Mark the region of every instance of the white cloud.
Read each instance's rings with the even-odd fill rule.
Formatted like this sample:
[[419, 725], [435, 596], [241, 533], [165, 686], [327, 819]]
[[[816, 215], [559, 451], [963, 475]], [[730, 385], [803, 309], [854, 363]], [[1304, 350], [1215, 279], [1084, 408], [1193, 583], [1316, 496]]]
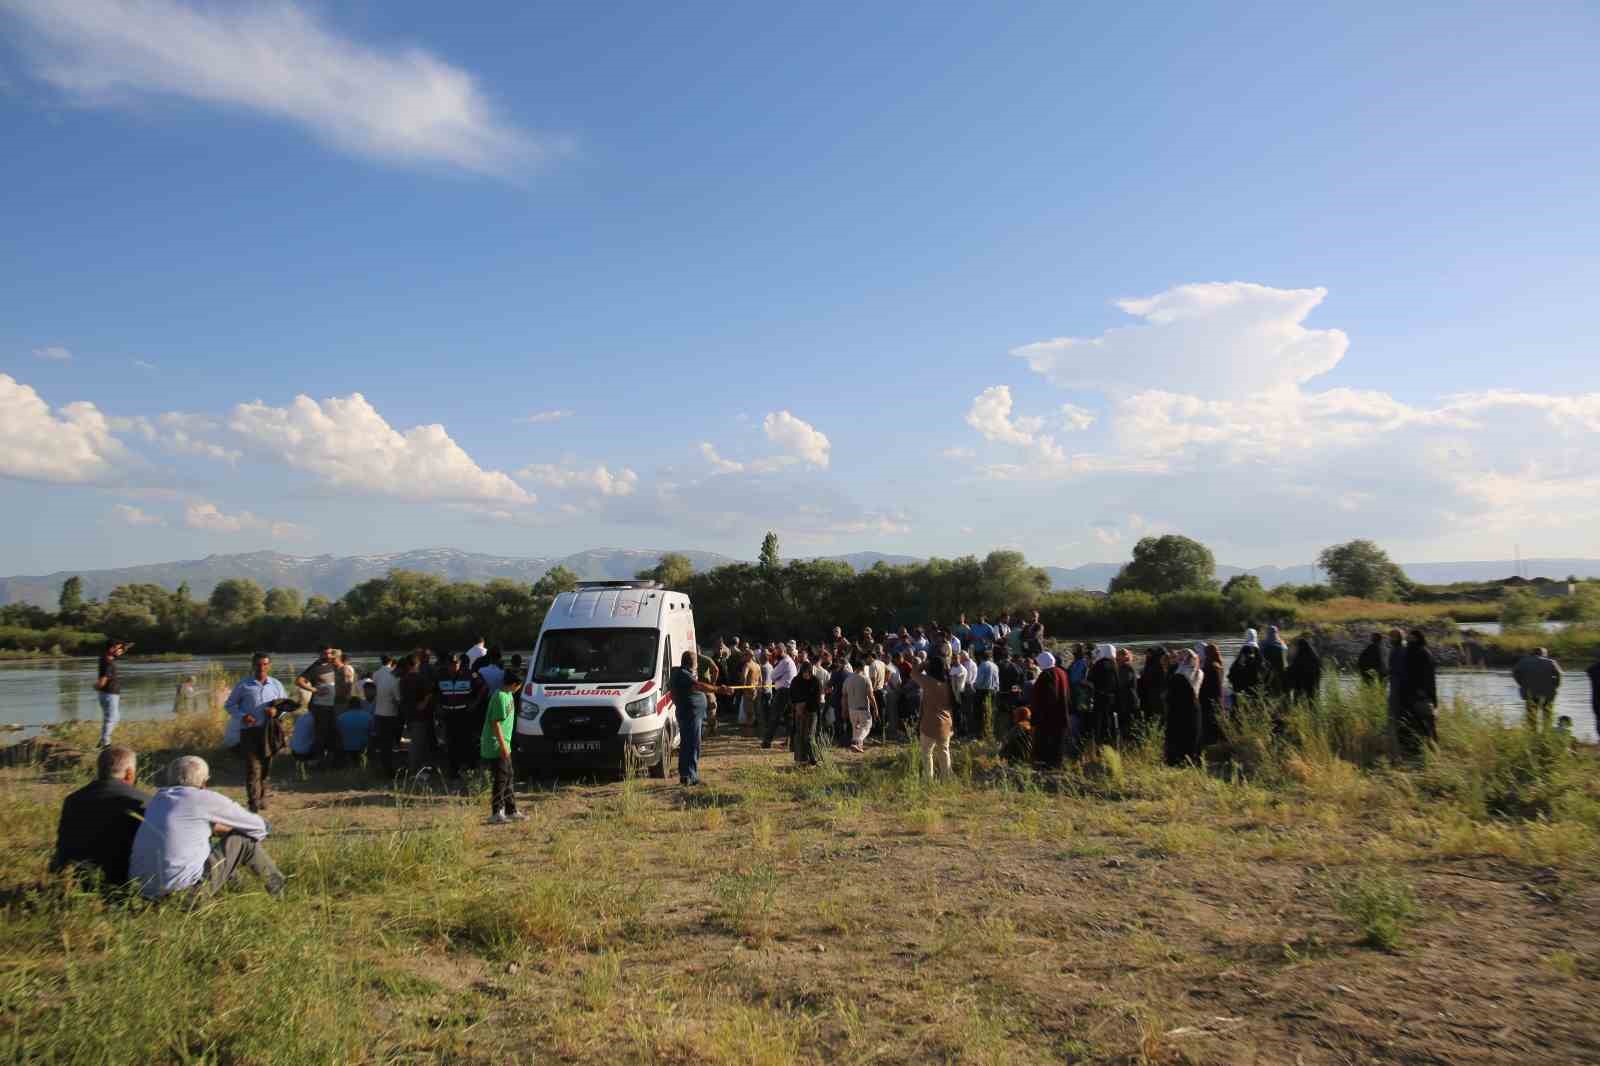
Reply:
[[117, 103], [137, 94], [170, 95], [253, 112], [299, 124], [343, 151], [380, 160], [437, 163], [480, 173], [513, 173], [562, 148], [530, 138], [497, 114], [472, 75], [415, 46], [376, 47], [345, 38], [324, 24], [316, 13], [288, 0], [238, 5], [198, 4], [172, 0], [1, 0], [31, 31], [22, 38], [39, 77], [89, 104]]
[[571, 417], [575, 412], [564, 409], [553, 409], [535, 412], [517, 419], [518, 421], [527, 424], [545, 424], [565, 419]]
[[137, 527], [146, 526], [163, 526], [167, 523], [161, 517], [147, 513], [137, 506], [122, 504], [115, 504], [112, 510], [117, 520], [126, 525]]
[[763, 422], [763, 430], [768, 439], [780, 448], [786, 456], [790, 456], [810, 465], [821, 468], [829, 467], [830, 440], [812, 425], [797, 417], [787, 410], [767, 414]]
[[633, 470], [625, 467], [614, 473], [604, 464], [586, 468], [576, 465], [569, 459], [560, 465], [544, 464], [532, 464], [518, 471], [517, 477], [557, 489], [570, 490], [574, 489], [590, 491], [605, 496], [624, 496], [632, 494], [637, 486], [638, 476]]
[[201, 434], [218, 432], [221, 427], [218, 420], [209, 416], [182, 412], [167, 412], [152, 420], [143, 416], [115, 417], [109, 421], [115, 432], [135, 434], [147, 442], [158, 443], [172, 452], [217, 460], [233, 465], [242, 457], [242, 451], [204, 439]]
[[975, 429], [988, 440], [1001, 443], [1024, 445], [1032, 444], [1042, 425], [1042, 420], [1037, 418], [1012, 419], [1013, 401], [1009, 385], [995, 385], [987, 388], [974, 399], [965, 419], [968, 425]]
[[312, 473], [327, 486], [410, 500], [477, 501], [506, 506], [532, 504], [536, 499], [503, 472], [482, 469], [448, 434], [442, 424], [420, 425], [402, 433], [393, 428], [359, 392], [345, 397], [330, 397], [319, 403], [302, 393], [288, 407], [273, 407], [259, 401], [235, 406], [227, 427], [254, 447], [294, 468]]
[[975, 457], [976, 453], [974, 449], [965, 447], [950, 447], [943, 449], [940, 453], [942, 457], [949, 459], [966, 459]]
[[32, 355], [38, 359], [64, 363], [73, 361], [73, 353], [63, 346], [53, 345], [32, 349]]
[[710, 442], [701, 442], [698, 449], [702, 455], [712, 466], [717, 473], [738, 473], [744, 471], [744, 463], [726, 459], [719, 454]]
[[140, 359], [134, 359], [131, 364], [136, 368], [148, 372], [155, 372], [159, 369], [157, 365], [151, 362]]
[[1095, 423], [1097, 416], [1092, 412], [1082, 407], [1068, 403], [1061, 406], [1061, 424], [1067, 431], [1080, 431], [1087, 430]]
[[237, 533], [251, 531], [265, 531], [275, 539], [302, 538], [310, 532], [305, 526], [296, 523], [264, 519], [247, 510], [232, 515], [221, 511], [215, 504], [201, 501], [189, 504], [185, 511], [184, 522], [189, 528], [211, 532], [226, 533]]
[[113, 436], [111, 421], [90, 402], [67, 403], [56, 415], [33, 388], [0, 373], [0, 476], [55, 483], [85, 483], [103, 479], [128, 457], [123, 445]]
[[1235, 282], [1182, 285], [1147, 298], [1118, 300], [1116, 307], [1145, 321], [1142, 325], [1113, 328], [1094, 338], [1059, 338], [1021, 346], [1011, 350], [1034, 370], [1061, 387], [1119, 390], [1131, 382], [1151, 382], [1158, 388], [1205, 398], [1225, 397], [1301, 384], [1335, 367], [1346, 352], [1349, 339], [1339, 329], [1310, 330], [1301, 323], [1327, 297], [1325, 288], [1282, 290], [1257, 284]]

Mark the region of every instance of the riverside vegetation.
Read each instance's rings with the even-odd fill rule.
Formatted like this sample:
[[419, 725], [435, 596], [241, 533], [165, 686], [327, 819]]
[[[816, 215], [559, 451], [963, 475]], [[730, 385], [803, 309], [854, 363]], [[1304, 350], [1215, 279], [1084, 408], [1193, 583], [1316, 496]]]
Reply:
[[[1551, 616], [1582, 625], [1565, 639], [1571, 659], [1600, 652], [1600, 582], [1576, 582], [1570, 597], [1542, 597], [1529, 590], [1556, 584], [1520, 581], [1435, 587], [1412, 584], [1375, 544], [1357, 540], [1323, 552], [1329, 584], [1264, 588], [1254, 576], [1240, 575], [1219, 586], [1210, 549], [1186, 537], [1168, 535], [1141, 540], [1107, 595], [1073, 591], [1051, 592], [1049, 576], [1014, 550], [895, 566], [882, 563], [859, 573], [839, 560], [779, 560], [777, 538], [769, 533], [757, 563], [737, 563], [696, 573], [687, 557], [670, 553], [641, 575], [690, 594], [700, 632], [765, 640], [820, 635], [836, 624], [850, 632], [967, 618], [1038, 609], [1048, 633], [1059, 639], [1239, 631], [1247, 624], [1307, 627], [1427, 626], [1453, 638], [1455, 622], [1501, 621], [1512, 631]], [[503, 640], [531, 640], [555, 594], [575, 587], [576, 575], [557, 566], [532, 585], [501, 579], [485, 583], [451, 582], [432, 575], [399, 570], [357, 586], [335, 601], [237, 579], [222, 580], [204, 601], [151, 584], [121, 585], [102, 603], [83, 600], [76, 578], [64, 583], [57, 612], [27, 605], [0, 606], [0, 654], [85, 654], [98, 651], [108, 635], [135, 642], [138, 653], [280, 650], [334, 645], [349, 648], [463, 647], [488, 634]]]
[[[872, 748], [866, 757], [831, 752], [809, 773], [739, 737], [711, 738], [701, 791], [636, 779], [614, 784], [570, 783], [528, 796], [524, 826], [483, 826], [483, 799], [392, 793], [358, 771], [279, 781], [272, 850], [292, 881], [279, 901], [254, 891], [229, 894], [197, 910], [112, 903], [45, 876], [59, 801], [85, 774], [0, 770], [0, 1058], [45, 1063], [521, 1062], [728, 1063], [1121, 1063], [1572, 1062], [1600, 1060], [1593, 1005], [1600, 978], [1600, 766], [1556, 733], [1532, 734], [1460, 703], [1439, 709], [1439, 745], [1419, 768], [1393, 766], [1381, 691], [1327, 688], [1319, 705], [1295, 709], [1280, 740], [1264, 713], [1245, 713], [1220, 766], [1167, 769], [1158, 735], [1046, 778], [1005, 766], [987, 745], [959, 745], [953, 779], [925, 781], [909, 747]], [[220, 715], [196, 714], [160, 723], [127, 722], [118, 737], [141, 751], [141, 775], [154, 778], [177, 753], [204, 752], [224, 776]], [[63, 739], [92, 742], [86, 726], [70, 726]]]

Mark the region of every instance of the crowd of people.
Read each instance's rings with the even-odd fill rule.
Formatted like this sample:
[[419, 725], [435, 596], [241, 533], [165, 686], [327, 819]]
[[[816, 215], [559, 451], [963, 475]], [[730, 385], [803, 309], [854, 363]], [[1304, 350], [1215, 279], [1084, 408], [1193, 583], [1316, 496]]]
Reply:
[[[1132, 649], [1105, 643], [1050, 650], [1038, 612], [1028, 617], [926, 625], [849, 638], [836, 626], [825, 640], [750, 642], [734, 636], [683, 656], [669, 680], [680, 729], [679, 783], [697, 785], [701, 735], [729, 717], [764, 749], [786, 747], [800, 766], [815, 766], [825, 744], [863, 753], [867, 745], [917, 742], [928, 775], [949, 775], [953, 738], [996, 742], [1002, 758], [1048, 771], [1095, 747], [1136, 743], [1159, 727], [1168, 764], [1198, 763], [1206, 749], [1227, 739], [1242, 710], [1255, 706], [1281, 730], [1287, 707], [1320, 698], [1323, 660], [1307, 636], [1287, 644], [1273, 625], [1262, 639], [1252, 626], [1230, 664], [1214, 642]], [[309, 766], [338, 768], [362, 756], [384, 779], [395, 781], [402, 742], [410, 785], [463, 786], [473, 772], [488, 769], [491, 824], [523, 819], [516, 805], [511, 745], [523, 675], [521, 655], [509, 658], [481, 639], [461, 654], [418, 649], [397, 659], [387, 656], [364, 678], [340, 648], [328, 646], [287, 687], [272, 674], [272, 657], [260, 652], [226, 699], [226, 744], [244, 766], [245, 807], [208, 788], [211, 767], [197, 755], [178, 758], [169, 768], [170, 785], [149, 797], [136, 789], [136, 753], [110, 743], [117, 716], [117, 660], [129, 645], [113, 641], [101, 658], [98, 688], [105, 709], [97, 779], [64, 802], [53, 868], [94, 867], [107, 884], [133, 883], [148, 898], [207, 896], [251, 870], [274, 892], [284, 881], [264, 847], [272, 759], [286, 749]], [[1385, 688], [1392, 732], [1402, 757], [1415, 760], [1436, 736], [1436, 664], [1423, 631], [1373, 633], [1356, 664], [1363, 682]], [[1568, 729], [1570, 718], [1550, 722], [1563, 674], [1542, 647], [1519, 661], [1512, 671], [1526, 704], [1528, 729]], [[1588, 668], [1600, 727], [1600, 662]]]

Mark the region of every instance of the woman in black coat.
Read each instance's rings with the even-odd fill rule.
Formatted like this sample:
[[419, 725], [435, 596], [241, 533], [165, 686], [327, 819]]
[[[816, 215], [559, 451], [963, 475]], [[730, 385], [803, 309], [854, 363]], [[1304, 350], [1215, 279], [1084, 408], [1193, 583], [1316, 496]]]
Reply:
[[1322, 675], [1322, 662], [1307, 637], [1297, 638], [1294, 658], [1287, 668], [1288, 690], [1292, 698], [1314, 702], [1320, 694]]
[[1141, 713], [1141, 704], [1139, 690], [1139, 677], [1133, 665], [1131, 653], [1125, 648], [1117, 650], [1116, 659], [1117, 678], [1116, 701], [1116, 710], [1119, 740], [1129, 740], [1137, 735]]
[[1103, 644], [1095, 648], [1093, 661], [1087, 673], [1087, 682], [1090, 689], [1092, 707], [1086, 732], [1099, 744], [1115, 744], [1117, 739], [1117, 696], [1118, 678], [1113, 645]]
[[1199, 694], [1203, 672], [1197, 657], [1191, 648], [1179, 652], [1179, 666], [1168, 681], [1166, 693], [1166, 711], [1165, 761], [1168, 765], [1179, 766], [1200, 757], [1201, 716]]
[[1138, 697], [1140, 709], [1140, 729], [1147, 723], [1165, 724], [1166, 714], [1166, 690], [1169, 679], [1170, 663], [1167, 651], [1164, 646], [1156, 646], [1146, 651], [1146, 658], [1138, 680]]

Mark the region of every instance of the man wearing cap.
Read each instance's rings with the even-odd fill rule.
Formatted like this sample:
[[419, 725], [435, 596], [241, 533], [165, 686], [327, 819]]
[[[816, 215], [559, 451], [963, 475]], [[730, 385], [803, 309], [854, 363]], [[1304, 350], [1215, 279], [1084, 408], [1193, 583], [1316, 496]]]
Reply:
[[257, 813], [264, 809], [268, 791], [271, 760], [285, 745], [279, 716], [282, 703], [288, 700], [280, 681], [270, 675], [271, 657], [263, 651], [252, 656], [252, 674], [236, 684], [224, 705], [232, 720], [228, 732], [238, 736], [237, 750], [245, 762], [247, 803], [250, 812]]

